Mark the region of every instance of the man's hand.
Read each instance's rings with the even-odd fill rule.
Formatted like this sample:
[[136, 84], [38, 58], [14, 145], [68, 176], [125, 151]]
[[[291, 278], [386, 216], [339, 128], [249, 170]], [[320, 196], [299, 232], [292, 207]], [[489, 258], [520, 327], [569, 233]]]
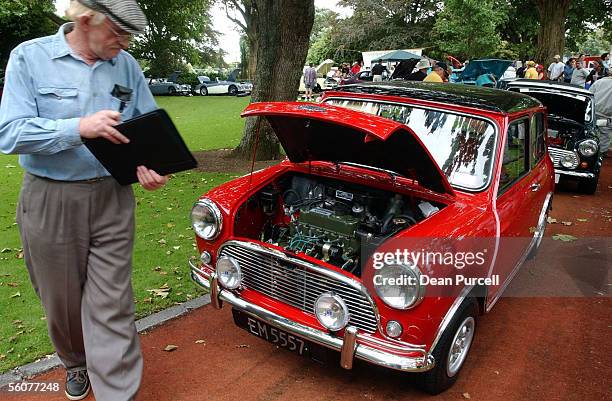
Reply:
[[149, 169], [144, 166], [137, 166], [137, 175], [140, 185], [145, 189], [151, 191], [156, 190], [162, 187], [166, 184], [168, 180], [168, 176], [161, 176], [154, 171]]
[[116, 144], [128, 143], [129, 139], [116, 130], [114, 126], [120, 123], [121, 115], [119, 112], [108, 110], [103, 110], [89, 116], [81, 118], [79, 124], [79, 130], [82, 138], [91, 139], [101, 137], [106, 139]]

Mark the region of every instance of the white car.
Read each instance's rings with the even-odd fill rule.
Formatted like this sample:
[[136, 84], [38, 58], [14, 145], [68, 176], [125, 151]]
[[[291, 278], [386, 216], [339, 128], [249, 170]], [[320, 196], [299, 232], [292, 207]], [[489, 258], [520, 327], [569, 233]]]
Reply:
[[215, 94], [228, 94], [234, 96], [238, 95], [240, 93], [250, 93], [252, 89], [252, 84], [248, 83], [242, 83], [230, 81], [212, 80], [206, 76], [198, 76], [199, 84], [195, 86], [193, 90], [197, 94], [204, 96]]

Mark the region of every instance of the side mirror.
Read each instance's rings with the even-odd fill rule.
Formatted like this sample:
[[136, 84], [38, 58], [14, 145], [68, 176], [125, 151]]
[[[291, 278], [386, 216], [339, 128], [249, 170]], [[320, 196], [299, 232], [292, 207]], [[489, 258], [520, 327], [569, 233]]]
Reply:
[[596, 121], [596, 125], [599, 127], [606, 127], [610, 125], [612, 125], [612, 121], [611, 123], [610, 119], [597, 119]]

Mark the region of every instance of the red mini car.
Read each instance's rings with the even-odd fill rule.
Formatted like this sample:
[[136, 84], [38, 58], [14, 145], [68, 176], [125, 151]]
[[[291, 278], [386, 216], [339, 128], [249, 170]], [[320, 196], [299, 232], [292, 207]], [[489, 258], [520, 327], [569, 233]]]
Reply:
[[235, 324], [256, 336], [300, 354], [316, 358], [329, 349], [339, 352], [341, 366], [350, 370], [355, 359], [406, 372], [421, 372], [420, 382], [428, 393], [440, 393], [453, 384], [467, 356], [475, 333], [477, 317], [491, 309], [526, 258], [533, 255], [542, 238], [554, 188], [554, 170], [545, 146], [545, 108], [535, 99], [521, 94], [463, 85], [393, 82], [351, 85], [326, 92], [320, 103], [253, 103], [243, 112], [242, 117], [260, 116], [270, 123], [288, 157], [277, 165], [225, 183], [203, 195], [194, 205], [191, 216], [201, 260], [190, 260], [193, 281], [210, 290], [213, 306], [231, 305]]

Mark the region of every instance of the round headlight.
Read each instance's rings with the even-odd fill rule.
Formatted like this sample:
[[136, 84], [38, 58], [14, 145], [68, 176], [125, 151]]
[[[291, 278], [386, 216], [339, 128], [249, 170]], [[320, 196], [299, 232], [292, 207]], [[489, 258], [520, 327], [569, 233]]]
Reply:
[[212, 258], [211, 254], [207, 251], [203, 251], [201, 254], [200, 259], [203, 264], [208, 264], [211, 262]]
[[599, 150], [596, 141], [595, 141], [591, 139], [587, 139], [579, 144], [578, 149], [579, 153], [583, 156], [588, 157], [595, 155], [598, 151]]
[[239, 264], [233, 257], [223, 256], [218, 259], [216, 266], [216, 271], [219, 283], [225, 288], [230, 289], [235, 289], [239, 287], [241, 283], [241, 272]]
[[570, 169], [575, 168], [575, 160], [572, 156], [568, 155], [566, 155], [561, 158], [560, 163], [562, 167]]
[[339, 331], [347, 325], [349, 320], [349, 311], [344, 301], [337, 295], [331, 292], [327, 292], [319, 296], [315, 303], [315, 314], [319, 322], [325, 327], [333, 331]]
[[423, 299], [424, 286], [420, 286], [420, 272], [417, 266], [395, 265], [385, 265], [374, 274], [374, 286], [377, 294], [385, 304], [396, 309], [407, 309], [417, 305]]
[[386, 332], [389, 337], [396, 338], [402, 335], [403, 330], [402, 326], [400, 322], [393, 320], [391, 320], [387, 322], [386, 328]]
[[200, 237], [206, 240], [212, 240], [218, 236], [221, 231], [222, 225], [222, 216], [220, 211], [216, 204], [209, 199], [204, 198], [194, 204], [191, 213], [192, 226], [196, 234]]

